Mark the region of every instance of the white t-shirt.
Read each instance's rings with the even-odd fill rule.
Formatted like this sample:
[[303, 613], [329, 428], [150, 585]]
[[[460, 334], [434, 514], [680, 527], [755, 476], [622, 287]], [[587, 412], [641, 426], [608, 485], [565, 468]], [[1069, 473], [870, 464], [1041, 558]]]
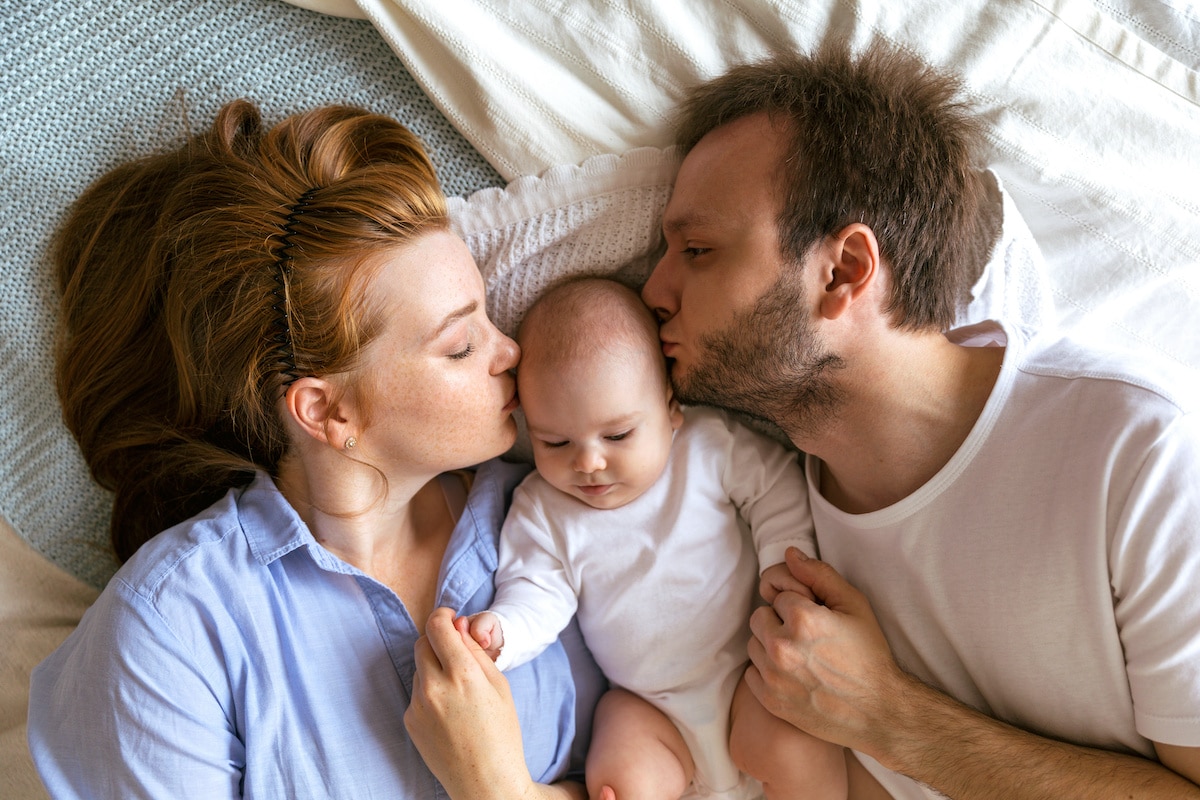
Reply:
[[761, 569], [781, 561], [788, 545], [815, 555], [804, 481], [795, 453], [713, 409], [687, 408], [662, 477], [640, 497], [618, 509], [597, 510], [555, 489], [534, 472], [517, 489], [502, 533], [493, 612], [502, 618], [505, 645], [497, 663], [503, 670], [531, 658], [553, 640], [576, 612], [585, 641], [610, 681], [647, 699], [665, 712], [679, 728], [697, 765], [697, 786], [703, 791], [730, 791], [742, 781], [728, 756], [728, 714], [733, 691], [747, 661], [748, 621]]
[[[982, 712], [1033, 732], [1081, 744], [1155, 757], [1152, 742], [1200, 746], [1200, 417], [1200, 375], [1146, 356], [1103, 353], [1053, 335], [1034, 338], [1024, 329], [985, 323], [951, 332], [951, 339], [970, 345], [1007, 345], [1003, 366], [985, 410], [958, 452], [924, 487], [894, 505], [868, 514], [845, 514], [821, 498], [814, 484], [820, 461], [807, 456], [810, 495], [821, 556], [868, 596], [899, 664], [924, 681]], [[913, 783], [864, 760], [898, 797], [913, 797]]]

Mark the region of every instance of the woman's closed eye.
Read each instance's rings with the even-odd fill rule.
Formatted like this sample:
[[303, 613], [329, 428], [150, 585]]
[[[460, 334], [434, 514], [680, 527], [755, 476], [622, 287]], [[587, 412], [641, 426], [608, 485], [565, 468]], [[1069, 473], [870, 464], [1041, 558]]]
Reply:
[[450, 354], [449, 358], [456, 360], [464, 359], [475, 353], [475, 345], [472, 343], [468, 343], [465, 347], [460, 350]]

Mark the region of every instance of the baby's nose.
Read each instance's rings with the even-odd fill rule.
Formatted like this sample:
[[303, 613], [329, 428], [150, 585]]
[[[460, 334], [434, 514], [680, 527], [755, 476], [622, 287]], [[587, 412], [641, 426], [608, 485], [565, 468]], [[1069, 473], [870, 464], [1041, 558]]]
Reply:
[[575, 461], [575, 469], [580, 472], [587, 473], [592, 473], [604, 469], [605, 465], [605, 461], [602, 454], [598, 448], [582, 448], [577, 454]]

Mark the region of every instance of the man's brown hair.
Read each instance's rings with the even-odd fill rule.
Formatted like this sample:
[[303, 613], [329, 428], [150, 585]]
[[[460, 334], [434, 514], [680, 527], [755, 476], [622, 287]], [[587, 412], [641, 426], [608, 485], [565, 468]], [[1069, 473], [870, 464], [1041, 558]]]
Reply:
[[991, 247], [981, 206], [986, 190], [974, 163], [982, 138], [980, 121], [960, 98], [960, 82], [899, 51], [876, 44], [858, 56], [841, 46], [829, 46], [813, 55], [785, 54], [739, 67], [694, 89], [678, 111], [677, 142], [687, 151], [713, 129], [752, 114], [766, 113], [775, 125], [783, 122], [790, 138], [778, 173], [782, 205], [778, 221], [782, 253], [799, 264], [814, 244], [858, 221], [874, 230], [882, 256], [890, 266], [891, 298], [887, 308], [897, 326], [915, 330], [950, 327]]

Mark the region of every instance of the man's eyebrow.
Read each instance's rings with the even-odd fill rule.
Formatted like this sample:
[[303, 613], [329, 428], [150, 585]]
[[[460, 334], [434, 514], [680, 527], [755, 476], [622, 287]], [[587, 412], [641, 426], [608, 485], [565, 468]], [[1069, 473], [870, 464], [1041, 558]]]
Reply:
[[431, 334], [427, 337], [427, 341], [432, 341], [436, 339], [447, 329], [459, 320], [472, 314], [478, 309], [478, 301], [473, 300], [463, 306], [449, 313]]
[[662, 224], [663, 232], [676, 233], [691, 228], [711, 226], [716, 218], [715, 215], [699, 212], [691, 212], [680, 216], [672, 217], [664, 217]]

